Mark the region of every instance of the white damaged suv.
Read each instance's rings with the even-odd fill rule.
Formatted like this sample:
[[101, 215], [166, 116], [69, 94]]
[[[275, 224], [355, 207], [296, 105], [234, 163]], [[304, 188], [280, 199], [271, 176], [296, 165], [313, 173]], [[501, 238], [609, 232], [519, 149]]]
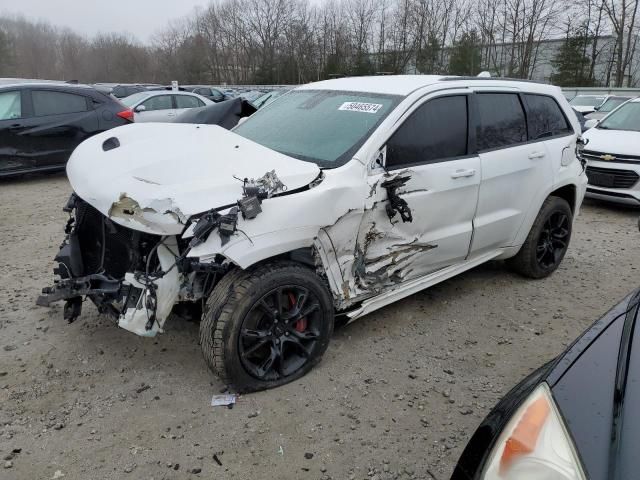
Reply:
[[72, 321], [80, 314], [83, 298], [89, 298], [101, 312], [112, 315], [120, 327], [145, 337], [161, 332], [176, 304], [202, 305], [200, 338], [207, 364], [238, 392], [275, 387], [304, 375], [318, 362], [328, 346], [337, 313], [353, 320], [492, 259], [506, 259], [518, 271], [531, 278], [543, 278], [557, 269], [568, 247], [574, 222], [588, 183], [576, 149], [580, 127], [560, 89], [548, 85], [499, 79], [427, 76], [384, 76], [339, 79], [309, 84], [293, 90], [261, 110], [231, 131], [212, 125], [168, 124], [134, 124], [92, 137], [75, 149], [66, 171], [74, 192], [65, 208], [70, 214], [65, 240], [57, 257], [55, 285], [44, 289], [39, 305], [65, 299], [65, 318]]

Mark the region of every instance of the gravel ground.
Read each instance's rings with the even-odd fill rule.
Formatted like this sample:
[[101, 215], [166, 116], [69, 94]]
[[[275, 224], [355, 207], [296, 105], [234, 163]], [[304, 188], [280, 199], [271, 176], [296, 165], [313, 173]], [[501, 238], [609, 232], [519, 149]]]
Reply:
[[33, 304], [41, 288], [52, 282], [52, 259], [62, 239], [65, 215], [60, 209], [71, 191], [65, 176], [38, 176], [0, 182], [0, 241], [0, 406], [0, 477], [4, 479], [161, 479], [194, 478], [239, 479], [447, 479], [473, 430], [500, 396], [529, 372], [560, 352], [585, 328], [639, 283], [636, 261], [640, 248], [637, 220], [640, 211], [586, 201], [575, 227], [573, 241], [563, 264], [552, 277], [541, 281], [525, 280], [506, 270], [500, 262], [489, 263], [370, 315], [337, 331], [321, 365], [301, 380], [278, 389], [241, 397], [235, 408], [209, 407], [210, 398], [224, 387], [206, 368], [197, 343], [198, 324], [178, 320], [168, 322], [166, 334], [144, 340], [118, 328], [87, 302], [81, 319], [67, 326], [60, 305], [47, 310]]

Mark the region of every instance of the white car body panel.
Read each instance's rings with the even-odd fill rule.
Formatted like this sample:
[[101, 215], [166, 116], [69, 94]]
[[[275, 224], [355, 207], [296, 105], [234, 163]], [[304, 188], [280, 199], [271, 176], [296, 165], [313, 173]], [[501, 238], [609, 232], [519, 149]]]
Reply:
[[[318, 166], [283, 155], [216, 126], [177, 124], [129, 125], [96, 136], [82, 143], [69, 160], [66, 172], [77, 195], [120, 225], [173, 239], [192, 236], [192, 228], [186, 228], [190, 217], [215, 208], [230, 207], [243, 197], [243, 183], [233, 177], [255, 179], [272, 171], [287, 188], [262, 201], [262, 212], [253, 219], [238, 218], [237, 231], [226, 241], [214, 230], [204, 242], [189, 250], [188, 256], [206, 264], [222, 257], [243, 269], [275, 256], [306, 247], [316, 252], [317, 269], [327, 278], [337, 308], [344, 309], [362, 301], [353, 319], [493, 258], [506, 258], [515, 254], [524, 241], [547, 194], [565, 185], [574, 185], [576, 215], [585, 192], [586, 179], [575, 156], [576, 134], [456, 160], [422, 165], [384, 172], [375, 162], [388, 139], [410, 113], [426, 100], [447, 92], [471, 92], [470, 80], [427, 76], [349, 78], [306, 85], [299, 89], [356, 91], [406, 96], [345, 165], [321, 172]], [[558, 87], [488, 79], [474, 80], [471, 87], [505, 91], [522, 91], [552, 95], [562, 107], [575, 132], [581, 128]], [[404, 223], [397, 216], [390, 220], [385, 207], [387, 193], [380, 183], [398, 176], [410, 176], [408, 183], [397, 191], [408, 203], [415, 221]], [[140, 334], [142, 318], [121, 318], [121, 326]], [[104, 140], [117, 136], [121, 146], [105, 153], [102, 148]], [[143, 332], [150, 335], [161, 329], [165, 318], [158, 312], [158, 328]], [[167, 289], [167, 301], [175, 301], [175, 289]]]

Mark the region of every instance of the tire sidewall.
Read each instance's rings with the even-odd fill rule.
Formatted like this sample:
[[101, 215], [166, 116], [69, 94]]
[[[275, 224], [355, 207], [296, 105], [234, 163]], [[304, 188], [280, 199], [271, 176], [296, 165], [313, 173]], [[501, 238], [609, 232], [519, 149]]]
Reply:
[[[532, 258], [530, 259], [532, 268], [538, 278], [542, 278], [548, 276], [556, 270], [562, 262], [569, 246], [572, 234], [573, 216], [570, 206], [564, 199], [557, 197], [550, 197], [550, 201], [545, 204], [539, 214], [539, 219], [536, 223], [530, 239], [531, 243], [531, 252]], [[566, 241], [566, 247], [559, 259], [555, 264], [547, 268], [542, 267], [537, 260], [536, 253], [536, 249], [546, 221], [556, 212], [564, 213], [568, 218], [568, 235]]]
[[[227, 379], [232, 379], [233, 385], [240, 391], [249, 391], [273, 388], [293, 381], [303, 376], [311, 370], [321, 359], [328, 346], [333, 330], [333, 319], [334, 315], [332, 299], [326, 287], [313, 271], [304, 267], [285, 266], [265, 272], [257, 272], [255, 278], [250, 272], [242, 283], [248, 285], [247, 294], [238, 296], [232, 306], [233, 310], [223, 329], [224, 366]], [[267, 381], [258, 379], [248, 373], [241, 361], [239, 351], [240, 332], [245, 318], [257, 301], [270, 291], [278, 287], [292, 285], [301, 286], [313, 292], [319, 300], [323, 320], [320, 330], [320, 336], [311, 357], [303, 367], [293, 374], [282, 379]]]

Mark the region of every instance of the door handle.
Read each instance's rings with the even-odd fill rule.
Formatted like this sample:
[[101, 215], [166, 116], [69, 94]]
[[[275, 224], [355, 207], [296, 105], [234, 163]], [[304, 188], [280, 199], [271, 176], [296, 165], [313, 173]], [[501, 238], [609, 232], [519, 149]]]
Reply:
[[537, 159], [542, 158], [545, 156], [545, 152], [541, 151], [536, 151], [538, 152], [531, 152], [528, 156], [529, 159]]
[[460, 178], [467, 177], [471, 177], [475, 175], [476, 171], [475, 169], [469, 169], [465, 170], [458, 170], [454, 171], [451, 175], [451, 178], [455, 179]]
[[13, 124], [8, 127], [9, 131], [15, 132], [24, 129], [24, 126], [21, 124]]
[[176, 116], [176, 113], [172, 112], [170, 112], [166, 115], [171, 117], [173, 116]]

